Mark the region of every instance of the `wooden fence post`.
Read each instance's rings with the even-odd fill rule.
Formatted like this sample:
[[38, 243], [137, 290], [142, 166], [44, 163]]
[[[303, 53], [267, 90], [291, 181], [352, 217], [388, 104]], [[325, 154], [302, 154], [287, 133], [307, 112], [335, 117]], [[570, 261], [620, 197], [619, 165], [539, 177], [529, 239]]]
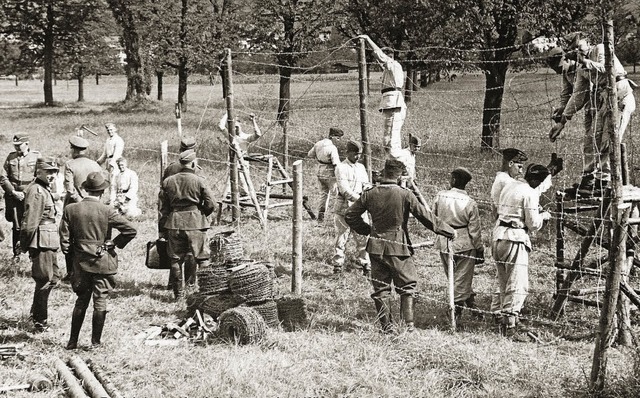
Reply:
[[235, 126], [233, 97], [232, 66], [232, 58], [230, 49], [225, 49], [226, 54], [224, 64], [224, 77], [223, 81], [224, 87], [224, 93], [226, 93], [227, 121], [227, 126], [229, 146], [229, 162], [230, 178], [231, 192], [232, 214], [232, 223], [239, 223], [240, 208], [239, 207], [238, 180], [238, 164], [236, 160], [236, 155], [233, 143], [235, 136]]
[[293, 163], [293, 221], [292, 244], [292, 276], [291, 289], [292, 293], [299, 295], [302, 293], [302, 231], [303, 195], [303, 179], [302, 160], [298, 160]]
[[364, 164], [368, 174], [369, 181], [372, 181], [371, 147], [368, 136], [367, 104], [368, 90], [367, 65], [366, 60], [366, 55], [365, 40], [361, 38], [359, 41], [359, 49], [358, 53], [359, 57], [358, 67], [359, 73], [359, 87], [360, 109], [360, 123], [361, 139], [363, 146]]

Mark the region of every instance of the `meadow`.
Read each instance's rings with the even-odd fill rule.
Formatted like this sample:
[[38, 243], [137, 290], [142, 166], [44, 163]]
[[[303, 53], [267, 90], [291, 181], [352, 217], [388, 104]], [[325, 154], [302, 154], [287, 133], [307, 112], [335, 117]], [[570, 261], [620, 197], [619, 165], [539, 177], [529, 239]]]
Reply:
[[[588, 383], [599, 311], [569, 302], [565, 316], [555, 323], [547, 318], [554, 294], [555, 223], [549, 222], [536, 236], [529, 270], [531, 286], [526, 306], [527, 327], [539, 334], [540, 342], [519, 343], [500, 336], [490, 316], [478, 321], [465, 314], [456, 334], [448, 330], [446, 280], [437, 251], [429, 247], [415, 252], [420, 276], [415, 332], [383, 335], [376, 324], [370, 286], [356, 268], [335, 277], [332, 272], [333, 225], [330, 218], [320, 225], [305, 215], [303, 230], [303, 295], [309, 305], [310, 326], [296, 331], [270, 330], [263, 342], [243, 347], [216, 340], [205, 345], [185, 342], [175, 347], [146, 346], [133, 337], [151, 324], [162, 324], [189, 316], [183, 303], [175, 303], [171, 292], [166, 290], [167, 271], [149, 270], [143, 265], [146, 242], [156, 239], [156, 201], [158, 189], [160, 141], [168, 140], [171, 159], [175, 158], [179, 141], [173, 110], [178, 83], [167, 78], [164, 102], [151, 101], [135, 106], [122, 104], [125, 86], [122, 76], [104, 76], [97, 86], [87, 81], [84, 103], [76, 103], [76, 82], [58, 81], [53, 91], [58, 107], [41, 108], [42, 87], [39, 81], [0, 81], [0, 157], [12, 150], [11, 138], [17, 131], [30, 133], [32, 148], [63, 161], [69, 157], [68, 140], [83, 123], [100, 134], [96, 137], [84, 134], [91, 141], [90, 156], [97, 158], [107, 135], [102, 125], [115, 121], [126, 144], [125, 156], [140, 178], [140, 204], [144, 214], [136, 222], [139, 236], [120, 252], [119, 284], [110, 300], [102, 347], [89, 351], [90, 319], [85, 320], [78, 354], [100, 365], [126, 397], [589, 397]], [[480, 130], [484, 84], [483, 75], [461, 75], [453, 82], [439, 82], [413, 93], [403, 133], [423, 137], [423, 148], [417, 159], [418, 179], [427, 199], [447, 187], [449, 171], [458, 166], [468, 167], [475, 175], [467, 190], [479, 202], [487, 249], [490, 235], [489, 190], [499, 164], [499, 152], [480, 150]], [[75, 297], [66, 283], [52, 292], [49, 311], [50, 331], [36, 334], [28, 320], [33, 287], [28, 258], [13, 265], [8, 242], [0, 244], [0, 344], [26, 342], [25, 357], [2, 360], [0, 368], [0, 385], [20, 384], [36, 373], [52, 374], [53, 359], [70, 355], [65, 349]], [[548, 209], [553, 207], [553, 191], [577, 182], [582, 167], [580, 121], [571, 122], [557, 143], [548, 142], [549, 116], [559, 94], [560, 79], [545, 69], [534, 72], [508, 75], [503, 106], [500, 147], [517, 146], [527, 152], [531, 161], [546, 164], [552, 151], [565, 158], [565, 168], [542, 201]], [[357, 73], [327, 76], [294, 76], [292, 88], [293, 114], [288, 128], [291, 161], [304, 158], [313, 143], [327, 135], [330, 126], [342, 127], [348, 138], [360, 138]], [[227, 137], [216, 128], [224, 109], [220, 83], [204, 84], [206, 79], [193, 78], [188, 93], [189, 107], [182, 117], [183, 132], [196, 137], [203, 175], [216, 196], [221, 198], [226, 182]], [[242, 212], [239, 226], [230, 225], [230, 211], [222, 213], [223, 224], [212, 228], [210, 234], [235, 228], [248, 258], [269, 260], [275, 264], [280, 294], [288, 293], [291, 281], [291, 210], [283, 207], [271, 213], [264, 231], [250, 209]], [[249, 113], [255, 113], [265, 134], [249, 151], [282, 155], [282, 131], [274, 121], [277, 98], [277, 80], [272, 76], [237, 76], [234, 87], [236, 113], [247, 128]], [[610, 351], [606, 397], [640, 395], [640, 359], [635, 349], [622, 347]], [[488, 249], [486, 263], [477, 267], [474, 284], [480, 308], [488, 310], [495, 271]], [[369, 129], [373, 143], [381, 142], [381, 119], [377, 110], [377, 77], [374, 73], [368, 105]], [[304, 188], [315, 209], [318, 199], [314, 161], [304, 160]], [[412, 220], [411, 229], [414, 243], [430, 239], [434, 235]], [[52, 392], [16, 393], [16, 397], [50, 397], [64, 394], [59, 383]], [[373, 145], [373, 165], [379, 169], [383, 164], [381, 147]], [[255, 185], [264, 184], [264, 169], [257, 165], [252, 172]], [[632, 162], [636, 151], [634, 125], [627, 136]], [[577, 239], [569, 235], [568, 257], [575, 251]], [[348, 244], [349, 262], [355, 263], [353, 243]], [[8, 233], [11, 225], [1, 219], [0, 226]]]

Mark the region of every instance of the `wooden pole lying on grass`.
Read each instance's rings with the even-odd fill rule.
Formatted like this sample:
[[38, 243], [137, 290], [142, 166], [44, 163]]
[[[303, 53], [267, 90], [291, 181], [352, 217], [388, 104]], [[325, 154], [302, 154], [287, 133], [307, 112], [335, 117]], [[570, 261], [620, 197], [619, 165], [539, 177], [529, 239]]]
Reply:
[[56, 370], [67, 387], [67, 395], [71, 398], [88, 398], [78, 381], [75, 377], [72, 372], [67, 366], [60, 358], [56, 358], [54, 365]]
[[85, 360], [90, 370], [92, 371], [96, 378], [102, 385], [111, 398], [124, 398], [124, 396], [111, 381], [105, 373], [95, 364], [89, 359]]
[[87, 391], [92, 398], [111, 398], [100, 382], [96, 378], [87, 365], [79, 356], [72, 356], [69, 361], [70, 366], [73, 368]]
[[227, 120], [227, 127], [229, 146], [229, 164], [230, 176], [231, 194], [232, 216], [232, 223], [239, 223], [240, 210], [238, 188], [238, 165], [235, 158], [236, 154], [233, 143], [235, 136], [235, 119], [233, 97], [232, 64], [231, 50], [226, 48], [225, 53], [226, 53], [224, 65], [224, 77], [223, 82], [224, 86], [223, 90], [226, 94]]
[[363, 146], [364, 164], [368, 174], [369, 181], [372, 180], [371, 148], [368, 136], [367, 105], [367, 75], [366, 52], [366, 46], [365, 39], [361, 38], [359, 41], [358, 55], [359, 87], [360, 109], [360, 127], [362, 144]]
[[293, 214], [292, 251], [292, 273], [291, 292], [298, 295], [302, 294], [302, 223], [303, 201], [303, 183], [302, 160], [298, 160], [293, 163], [293, 182], [292, 186], [293, 192]]
[[452, 332], [456, 332], [455, 304], [454, 295], [455, 294], [454, 287], [454, 280], [455, 282], [454, 273], [454, 264], [453, 253], [452, 240], [448, 238], [447, 242], [448, 262], [448, 282], [449, 304], [450, 310], [451, 326]]

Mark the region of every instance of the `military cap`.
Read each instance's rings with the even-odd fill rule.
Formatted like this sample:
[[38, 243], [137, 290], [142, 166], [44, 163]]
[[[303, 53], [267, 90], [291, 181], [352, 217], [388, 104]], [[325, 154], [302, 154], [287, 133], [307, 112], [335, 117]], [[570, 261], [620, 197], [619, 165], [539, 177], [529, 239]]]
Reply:
[[23, 143], [28, 143], [29, 141], [29, 137], [27, 134], [23, 133], [19, 133], [14, 135], [13, 140], [12, 140], [14, 145], [19, 145]]
[[335, 127], [331, 127], [329, 131], [329, 137], [341, 137], [345, 134], [344, 133], [341, 129]]
[[507, 148], [502, 151], [503, 160], [506, 161], [513, 161], [519, 163], [521, 163], [527, 161], [528, 159], [527, 155], [523, 152], [522, 151], [515, 148]]
[[411, 135], [409, 140], [409, 144], [417, 146], [421, 146], [421, 140], [419, 137], [412, 135]]
[[196, 153], [193, 149], [189, 149], [180, 153], [179, 158], [180, 163], [184, 164], [188, 164], [196, 159]]
[[56, 172], [59, 168], [56, 159], [53, 157], [39, 157], [37, 160], [36, 164], [36, 168], [42, 170], [56, 170]]
[[397, 178], [404, 174], [406, 167], [404, 163], [396, 159], [388, 159], [385, 161], [384, 172], [384, 177], [390, 179]]
[[450, 173], [462, 182], [467, 183], [472, 179], [472, 176], [470, 172], [467, 168], [461, 167], [459, 167], [455, 169]]
[[347, 151], [361, 153], [363, 149], [361, 143], [355, 140], [349, 140], [347, 143], [346, 147]]
[[196, 142], [195, 138], [191, 137], [183, 137], [180, 143], [180, 152], [190, 149], [194, 149], [196, 146]]
[[549, 169], [545, 166], [538, 164], [530, 164], [527, 168], [525, 174], [525, 180], [533, 179], [544, 180], [550, 173]]
[[576, 48], [579, 42], [584, 36], [583, 32], [579, 31], [575, 31], [568, 34], [564, 36], [563, 40], [564, 40], [566, 48], [570, 50]]
[[92, 172], [88, 174], [88, 175], [85, 181], [81, 184], [81, 188], [87, 191], [93, 192], [102, 191], [109, 187], [110, 183], [106, 180], [101, 172]]
[[81, 149], [85, 149], [89, 147], [89, 142], [85, 139], [81, 137], [77, 136], [72, 136], [69, 140], [70, 145], [75, 148]]

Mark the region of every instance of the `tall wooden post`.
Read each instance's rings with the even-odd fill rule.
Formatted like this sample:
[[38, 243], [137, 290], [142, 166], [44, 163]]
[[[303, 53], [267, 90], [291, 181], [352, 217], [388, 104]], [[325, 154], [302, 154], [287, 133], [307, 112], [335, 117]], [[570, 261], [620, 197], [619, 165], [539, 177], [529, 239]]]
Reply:
[[452, 240], [447, 240], [448, 270], [448, 286], [449, 304], [450, 310], [451, 328], [452, 332], [456, 332], [457, 326], [456, 327], [455, 308], [455, 287], [454, 264], [454, 256], [453, 249]]
[[238, 223], [240, 213], [238, 187], [238, 165], [236, 159], [236, 155], [233, 143], [235, 136], [235, 127], [234, 110], [233, 97], [232, 66], [232, 58], [230, 49], [225, 49], [226, 54], [224, 64], [224, 86], [223, 90], [226, 95], [227, 118], [227, 126], [229, 146], [229, 161], [230, 179], [231, 191], [232, 213], [232, 223]]
[[285, 170], [289, 170], [289, 145], [288, 124], [288, 120], [284, 120], [282, 123], [283, 135], [283, 163]]
[[593, 358], [590, 381], [592, 391], [603, 391], [605, 383], [608, 350], [611, 346], [615, 336], [614, 320], [622, 278], [621, 272], [626, 253], [626, 230], [630, 208], [629, 204], [623, 205], [622, 197], [621, 150], [618, 144], [620, 135], [617, 126], [618, 110], [616, 96], [617, 92], [615, 78], [613, 72], [613, 48], [614, 38], [612, 14], [612, 10], [607, 10], [606, 20], [603, 24], [605, 29], [605, 71], [607, 75], [606, 94], [606, 102], [597, 107], [611, 113], [599, 117], [605, 117], [605, 123], [604, 127], [609, 133], [611, 145], [610, 159], [611, 167], [611, 228], [613, 228], [613, 237], [609, 248], [610, 270], [606, 282], [605, 301], [601, 311]]
[[564, 193], [559, 192], [556, 196], [556, 212], [557, 216], [556, 223], [556, 268], [557, 266], [556, 275], [556, 294], [558, 294], [561, 287], [564, 282], [566, 273], [564, 269], [565, 265], [565, 253], [564, 230]]
[[359, 87], [360, 109], [360, 121], [361, 139], [363, 146], [364, 164], [368, 174], [369, 181], [372, 181], [371, 148], [368, 136], [367, 106], [368, 88], [367, 68], [366, 57], [366, 45], [365, 40], [361, 38], [359, 41], [359, 49], [358, 53], [359, 57], [358, 67], [359, 73]]
[[291, 292], [298, 295], [302, 294], [302, 231], [303, 227], [302, 223], [303, 203], [303, 183], [302, 160], [298, 160], [293, 163], [293, 220], [292, 243], [292, 269]]

